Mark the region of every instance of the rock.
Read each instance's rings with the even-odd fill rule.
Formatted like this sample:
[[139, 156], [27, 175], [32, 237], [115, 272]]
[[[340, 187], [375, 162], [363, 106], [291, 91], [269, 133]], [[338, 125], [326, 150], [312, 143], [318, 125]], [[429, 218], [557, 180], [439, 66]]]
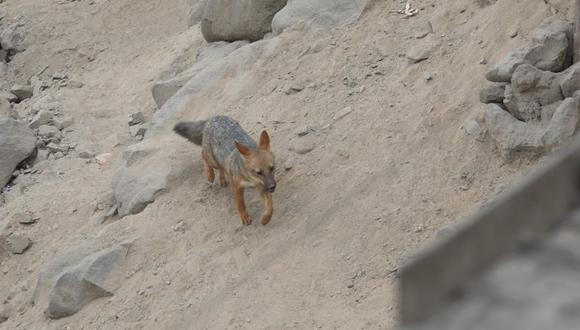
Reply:
[[309, 142], [305, 142], [300, 140], [300, 141], [294, 143], [290, 146], [289, 150], [298, 154], [302, 155], [306, 154], [310, 152], [314, 149], [314, 144]]
[[327, 28], [335, 26], [349, 24], [358, 20], [369, 2], [369, 0], [320, 0], [316, 1], [308, 0], [288, 0], [287, 5], [275, 15], [272, 21], [272, 29], [275, 34], [279, 34], [287, 28], [301, 24], [308, 28]]
[[91, 159], [91, 158], [95, 157], [95, 153], [91, 151], [85, 150], [78, 152], [78, 157], [82, 159]]
[[129, 129], [130, 135], [133, 137], [137, 137], [139, 136], [144, 137], [147, 129], [146, 129], [145, 125], [133, 125], [135, 126], [130, 126]]
[[74, 118], [71, 116], [65, 116], [64, 118], [54, 119], [53, 120], [54, 123], [56, 127], [60, 130], [66, 129], [67, 128], [71, 126], [74, 122]]
[[560, 79], [558, 74], [546, 71], [542, 71], [528, 64], [524, 64], [517, 67], [512, 77], [512, 82], [510, 87], [506, 88], [504, 103], [510, 112], [517, 118], [524, 121], [539, 120], [541, 115], [541, 107], [564, 99], [560, 87]]
[[38, 128], [43, 125], [48, 125], [52, 123], [53, 119], [53, 114], [50, 112], [46, 110], [42, 110], [37, 113], [29, 124], [29, 128], [34, 129]]
[[33, 296], [33, 302], [38, 306], [46, 306], [44, 312], [47, 317], [54, 319], [65, 317], [75, 314], [92, 301], [102, 297], [112, 296], [118, 289], [124, 281], [126, 269], [126, 263], [131, 243], [126, 243], [91, 254], [86, 253], [89, 248], [78, 248], [66, 254], [60, 255], [43, 267], [38, 280]]
[[549, 147], [557, 146], [566, 141], [574, 135], [579, 121], [579, 111], [578, 113], [579, 104], [577, 100], [571, 97], [572, 98], [566, 98], [555, 111], [542, 139], [545, 145]]
[[201, 25], [202, 34], [208, 42], [221, 41], [232, 41], [243, 40], [256, 41], [263, 38], [265, 34], [272, 31], [272, 19], [276, 13], [286, 5], [286, 0], [239, 0], [235, 1], [227, 0], [213, 0], [207, 2], [203, 14]]
[[11, 103], [17, 102], [18, 101], [18, 97], [12, 93], [7, 91], [0, 91], [0, 98], [8, 101]]
[[56, 159], [60, 159], [64, 157], [66, 155], [62, 152], [58, 152], [54, 153], [54, 158]]
[[21, 212], [13, 215], [12, 219], [13, 221], [18, 223], [28, 225], [33, 224], [37, 221], [28, 213]]
[[5, 242], [4, 243], [5, 249], [13, 254], [22, 254], [32, 245], [32, 241], [28, 238], [20, 235], [12, 234], [5, 238]]
[[485, 75], [487, 79], [494, 82], [510, 82], [512, 74], [518, 66], [525, 63], [532, 65], [541, 70], [556, 72], [560, 72], [571, 64], [571, 47], [572, 43], [571, 34], [572, 36], [570, 24], [557, 18], [548, 18], [534, 31], [531, 45], [515, 50], [509, 54]]
[[506, 86], [504, 85], [494, 85], [489, 87], [483, 88], [480, 92], [480, 102], [487, 104], [488, 103], [503, 103], [505, 96], [505, 90]]
[[196, 62], [192, 67], [187, 70], [167, 78], [162, 78], [153, 85], [151, 91], [158, 108], [161, 108], [167, 101], [171, 97], [195, 76], [208, 67], [213, 63], [217, 62], [243, 46], [248, 44], [248, 41], [237, 41], [232, 43], [224, 42], [216, 42], [208, 44], [206, 47], [199, 50], [197, 55]]
[[42, 125], [38, 127], [38, 132], [37, 134], [41, 137], [45, 139], [49, 139], [51, 138], [60, 136], [60, 132], [59, 129], [53, 126], [46, 125]]
[[426, 22], [428, 23], [423, 24], [420, 28], [415, 34], [415, 38], [418, 39], [422, 39], [429, 35], [429, 34], [433, 33], [433, 28], [431, 22]]
[[60, 145], [53, 142], [51, 142], [45, 146], [50, 153], [56, 153], [60, 152], [62, 153], [68, 151], [68, 147], [65, 147]]
[[96, 156], [95, 159], [99, 165], [104, 166], [108, 164], [113, 156], [112, 153], [103, 153]]
[[542, 140], [544, 131], [539, 124], [527, 123], [518, 120], [509, 113], [496, 104], [489, 104], [485, 116], [485, 123], [490, 136], [494, 142], [502, 156], [507, 159], [511, 159], [516, 152], [528, 152], [539, 153], [545, 150]]
[[427, 59], [431, 56], [436, 46], [431, 42], [425, 42], [425, 43], [418, 45], [407, 52], [406, 56], [409, 62], [409, 63], [413, 64], [418, 63]]
[[295, 94], [305, 89], [303, 85], [298, 83], [294, 83], [287, 88], [285, 92], [286, 95], [290, 95]]
[[130, 114], [129, 117], [129, 123], [128, 121], [129, 126], [131, 126], [144, 123], [145, 121], [145, 116], [140, 112], [135, 112], [137, 113]]
[[560, 87], [564, 97], [572, 97], [576, 91], [580, 90], [580, 61], [563, 72], [561, 78]]
[[15, 85], [11, 88], [10, 92], [16, 96], [21, 100], [27, 99], [32, 97], [33, 95], [33, 87], [30, 85], [17, 85], [19, 84]]
[[7, 51], [9, 56], [8, 57], [12, 56], [16, 53], [23, 52], [26, 48], [24, 41], [25, 41], [25, 34], [23, 30], [26, 29], [26, 25], [21, 22], [17, 22], [17, 23], [6, 26], [5, 25], [0, 33], [0, 44], [2, 49]]
[[48, 151], [43, 149], [39, 149], [37, 152], [37, 155], [34, 163], [35, 165], [42, 161], [44, 161], [48, 159], [49, 153]]
[[485, 136], [485, 129], [477, 120], [471, 119], [466, 122], [463, 126], [465, 133], [469, 135], [474, 137], [477, 141], [483, 141]]
[[333, 116], [333, 121], [337, 121], [345, 117], [351, 113], [353, 112], [352, 107], [349, 106], [344, 108], [338, 112]]
[[145, 209], [147, 205], [155, 200], [159, 195], [164, 193], [169, 190], [169, 181], [173, 171], [170, 164], [153, 159], [152, 155], [157, 151], [150, 149], [144, 142], [130, 147], [123, 154], [123, 165], [113, 178], [112, 182], [113, 188], [113, 192], [117, 206], [119, 216], [123, 217], [127, 215], [139, 213]]
[[31, 130], [23, 124], [11, 118], [0, 118], [0, 189], [4, 187], [8, 182], [13, 172], [20, 163], [31, 155], [35, 149], [36, 143], [36, 138], [32, 130]]
[[84, 87], [84, 83], [76, 80], [71, 80], [67, 81], [67, 86], [71, 88], [80, 88]]
[[43, 110], [48, 111], [54, 114], [59, 114], [62, 110], [62, 105], [53, 95], [48, 94], [41, 97], [35, 101], [32, 105], [31, 110], [33, 114], [35, 114]]

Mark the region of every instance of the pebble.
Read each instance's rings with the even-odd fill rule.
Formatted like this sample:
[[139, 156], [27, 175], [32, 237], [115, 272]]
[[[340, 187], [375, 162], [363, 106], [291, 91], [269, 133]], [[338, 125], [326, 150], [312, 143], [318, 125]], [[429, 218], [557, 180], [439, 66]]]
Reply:
[[10, 90], [10, 92], [16, 96], [21, 100], [27, 99], [32, 97], [33, 95], [33, 87], [30, 85], [25, 85], [15, 84]]
[[145, 117], [142, 112], [137, 112], [129, 115], [129, 123], [128, 121], [129, 126], [132, 126], [140, 124], [145, 122]]
[[289, 150], [298, 154], [302, 155], [306, 154], [310, 152], [314, 149], [314, 144], [313, 144], [309, 142], [299, 142], [301, 143], [296, 143], [289, 148]]
[[353, 109], [349, 106], [344, 108], [338, 112], [333, 116], [333, 120], [336, 121], [337, 121], [345, 117], [351, 113], [352, 113]]

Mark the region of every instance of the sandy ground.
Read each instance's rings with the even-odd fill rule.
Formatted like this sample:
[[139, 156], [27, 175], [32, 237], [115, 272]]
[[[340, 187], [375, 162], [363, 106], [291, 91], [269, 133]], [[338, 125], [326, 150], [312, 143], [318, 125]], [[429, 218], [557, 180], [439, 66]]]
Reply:
[[[17, 212], [30, 211], [41, 218], [36, 225], [17, 228], [35, 242], [24, 255], [11, 256], [0, 263], [0, 298], [11, 311], [9, 320], [0, 325], [1, 329], [390, 329], [397, 323], [397, 270], [417, 249], [433, 240], [441, 229], [450, 228], [535, 166], [536, 160], [501, 161], [489, 141], [481, 143], [464, 134], [461, 124], [484, 109], [478, 102], [478, 90], [485, 85], [484, 74], [489, 65], [479, 64], [483, 58], [492, 64], [509, 50], [524, 43], [529, 33], [551, 11], [543, 1], [500, 0], [482, 9], [473, 1], [415, 1], [421, 10], [418, 16], [406, 20], [389, 11], [401, 8], [399, 1], [376, 1], [355, 25], [323, 31], [285, 31], [274, 54], [261, 56], [251, 70], [195, 97], [186, 119], [199, 119], [218, 113], [230, 115], [255, 135], [263, 128], [269, 129], [279, 166], [274, 218], [269, 226], [242, 227], [231, 203], [231, 191], [208, 185], [202, 176], [197, 149], [176, 136], [171, 147], [184, 149], [181, 161], [192, 162], [189, 175], [140, 214], [102, 225], [95, 222], [94, 205], [111, 191], [111, 180], [125, 147], [131, 143], [127, 131], [127, 115], [138, 110], [149, 116], [157, 109], [150, 95], [150, 84], [180, 56], [192, 57], [203, 44], [198, 26], [188, 27], [186, 1], [137, 0], [93, 1], [6, 0], [0, 7], [5, 16], [1, 22], [25, 21], [28, 49], [11, 61], [4, 85], [25, 80], [40, 71], [45, 79], [60, 71], [86, 84], [82, 89], [58, 88], [53, 91], [63, 103], [65, 113], [74, 115], [73, 135], [79, 144], [115, 155], [106, 167], [71, 156], [44, 164], [41, 173], [20, 176], [0, 210], [0, 219], [7, 219]], [[110, 244], [136, 238], [125, 283], [113, 297], [97, 300], [72, 317], [51, 321], [42, 316], [42, 307], [29, 304], [40, 268], [51, 256], [89, 241]], [[411, 66], [404, 55], [409, 49], [431, 40], [438, 44], [429, 60]], [[427, 40], [414, 37], [430, 19], [435, 31]], [[312, 144], [314, 150], [302, 156], [289, 151], [290, 146]], [[349, 106], [353, 111], [324, 130], [335, 114]], [[262, 204], [255, 195], [249, 207], [256, 220]], [[554, 0], [552, 5], [567, 14], [569, 3]], [[116, 133], [121, 144], [115, 147], [103, 142]], [[298, 83], [305, 89], [289, 96], [286, 89]], [[313, 130], [302, 138], [296, 134], [308, 126]], [[513, 29], [520, 31], [514, 39], [508, 36]]]

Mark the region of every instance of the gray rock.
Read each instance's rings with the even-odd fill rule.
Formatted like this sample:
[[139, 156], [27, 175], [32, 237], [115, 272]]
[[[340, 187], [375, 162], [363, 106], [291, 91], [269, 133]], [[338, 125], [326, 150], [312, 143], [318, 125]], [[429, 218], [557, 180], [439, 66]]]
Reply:
[[314, 150], [314, 144], [310, 142], [302, 141], [304, 140], [298, 140], [300, 141], [296, 141], [290, 146], [289, 150], [298, 154], [303, 155], [308, 153]]
[[11, 118], [0, 118], [0, 188], [5, 186], [8, 182], [13, 172], [20, 163], [31, 155], [35, 149], [36, 143], [36, 138], [32, 130], [31, 130], [23, 124]]
[[412, 64], [420, 62], [425, 60], [429, 58], [432, 54], [434, 50], [436, 45], [431, 41], [427, 41], [422, 44], [420, 44], [409, 50], [406, 54], [408, 61]]
[[32, 241], [28, 238], [20, 235], [15, 234], [11, 234], [6, 237], [0, 237], [0, 244], [4, 245], [4, 249], [9, 252], [13, 254], [22, 254], [32, 245]]
[[53, 126], [46, 125], [42, 125], [38, 128], [38, 132], [37, 134], [41, 137], [47, 139], [60, 136], [60, 132], [59, 129]]
[[560, 75], [546, 71], [542, 71], [528, 64], [524, 64], [517, 67], [512, 77], [512, 82], [510, 87], [506, 88], [504, 103], [510, 112], [517, 118], [524, 121], [539, 120], [541, 115], [541, 107], [564, 99], [560, 86]]
[[29, 128], [34, 129], [36, 129], [43, 125], [48, 125], [52, 123], [53, 121], [53, 114], [50, 112], [46, 110], [42, 110], [37, 113], [29, 124]]
[[84, 83], [76, 80], [69, 80], [66, 85], [71, 88], [80, 88], [84, 87]]
[[31, 110], [33, 114], [35, 114], [43, 110], [48, 111], [54, 114], [58, 114], [62, 112], [62, 105], [53, 95], [48, 94], [41, 97], [35, 101], [32, 105]]
[[469, 135], [474, 137], [477, 141], [484, 141], [485, 133], [485, 129], [477, 120], [473, 119], [471, 119], [466, 122], [463, 126], [465, 133]]
[[288, 0], [287, 5], [275, 15], [272, 21], [272, 30], [277, 35], [287, 28], [301, 24], [308, 28], [327, 28], [340, 25], [353, 23], [358, 20], [369, 2], [369, 0], [320, 0], [316, 1], [308, 0]]
[[422, 39], [429, 35], [433, 33], [433, 28], [431, 22], [428, 22], [424, 24], [416, 31], [415, 36], [416, 39]]
[[37, 152], [37, 155], [34, 163], [35, 165], [40, 162], [48, 159], [49, 153], [47, 150], [43, 149], [39, 149]]
[[504, 85], [494, 85], [482, 89], [480, 92], [480, 102], [487, 104], [490, 103], [503, 103], [505, 96], [505, 90], [506, 86]]
[[34, 224], [36, 221], [32, 216], [31, 214], [23, 212], [21, 212], [13, 215], [12, 220], [13, 221], [18, 223], [27, 225]]
[[123, 217], [127, 215], [139, 213], [145, 209], [148, 204], [153, 202], [159, 196], [169, 190], [169, 181], [172, 170], [169, 164], [152, 159], [152, 150], [149, 150], [146, 145], [140, 144], [129, 147], [123, 154], [123, 165], [113, 178], [112, 182], [113, 192], [117, 206], [119, 216]]
[[88, 248], [79, 248], [72, 252], [57, 257], [42, 269], [33, 297], [33, 301], [36, 305], [47, 306], [44, 313], [49, 318], [56, 319], [73, 315], [94, 300], [103, 297], [112, 296], [121, 285], [124, 279], [125, 266], [131, 243], [127, 243], [87, 255]]
[[213, 63], [217, 62], [224, 58], [241, 47], [248, 44], [248, 41], [237, 41], [232, 43], [224, 42], [216, 42], [208, 44], [206, 47], [199, 50], [196, 59], [196, 63], [189, 69], [167, 78], [161, 79], [152, 85], [152, 95], [159, 109], [171, 97], [187, 83], [191, 79]]
[[554, 113], [550, 122], [543, 136], [543, 143], [548, 147], [557, 146], [571, 138], [575, 133], [579, 120], [579, 111], [578, 113], [579, 103], [575, 98], [566, 98], [560, 105]]
[[74, 118], [71, 116], [64, 116], [66, 117], [55, 119], [53, 119], [54, 125], [60, 130], [62, 130], [67, 128], [71, 126], [74, 122]]
[[272, 28], [272, 19], [276, 13], [286, 5], [286, 0], [239, 0], [235, 1], [227, 0], [213, 0], [207, 2], [205, 7], [201, 24], [201, 28], [203, 36], [208, 42], [221, 41], [232, 41], [243, 40], [256, 41], [263, 38]]
[[561, 79], [560, 86], [564, 97], [572, 97], [576, 91], [580, 90], [580, 62], [575, 64], [563, 72]]
[[497, 147], [500, 153], [504, 158], [509, 159], [513, 157], [516, 152], [526, 152], [539, 153], [545, 150], [542, 138], [544, 131], [541, 126], [531, 123], [525, 123], [518, 120], [509, 113], [504, 110], [496, 104], [489, 104], [485, 116], [485, 123], [490, 136]]
[[129, 123], [128, 121], [129, 126], [131, 126], [143, 123], [145, 122], [145, 117], [142, 112], [137, 112], [129, 115]]
[[542, 70], [555, 72], [559, 72], [563, 70], [571, 64], [572, 29], [570, 24], [558, 18], [552, 17], [547, 19], [534, 31], [531, 45], [516, 50], [509, 54], [492, 69], [486, 74], [486, 78], [491, 81], [498, 82], [510, 82], [512, 74], [518, 66], [525, 63], [530, 64]]
[[139, 136], [144, 137], [147, 129], [146, 129], [145, 125], [133, 125], [135, 126], [130, 126], [129, 129], [130, 135], [133, 137], [137, 137]]
[[353, 111], [352, 107], [348, 106], [337, 112], [333, 117], [333, 121], [337, 121], [349, 115]]
[[11, 88], [10, 92], [16, 96], [21, 100], [27, 99], [32, 97], [33, 95], [33, 87], [30, 85], [22, 85], [16, 84]]
[[68, 151], [68, 147], [63, 146], [55, 143], [54, 142], [50, 142], [50, 143], [46, 145], [47, 150], [51, 153], [63, 153], [67, 151]]
[[82, 159], [91, 159], [95, 157], [96, 153], [92, 151], [86, 150], [82, 150], [84, 151], [79, 151], [77, 156]]

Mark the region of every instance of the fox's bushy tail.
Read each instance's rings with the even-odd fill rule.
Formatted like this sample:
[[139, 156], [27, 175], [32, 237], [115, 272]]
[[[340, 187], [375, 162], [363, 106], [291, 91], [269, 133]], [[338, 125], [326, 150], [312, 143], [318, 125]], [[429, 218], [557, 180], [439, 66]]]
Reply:
[[203, 145], [202, 144], [202, 140], [203, 132], [206, 123], [205, 119], [201, 121], [189, 122], [180, 122], [175, 125], [173, 129], [177, 134], [187, 139], [191, 142], [199, 146]]

